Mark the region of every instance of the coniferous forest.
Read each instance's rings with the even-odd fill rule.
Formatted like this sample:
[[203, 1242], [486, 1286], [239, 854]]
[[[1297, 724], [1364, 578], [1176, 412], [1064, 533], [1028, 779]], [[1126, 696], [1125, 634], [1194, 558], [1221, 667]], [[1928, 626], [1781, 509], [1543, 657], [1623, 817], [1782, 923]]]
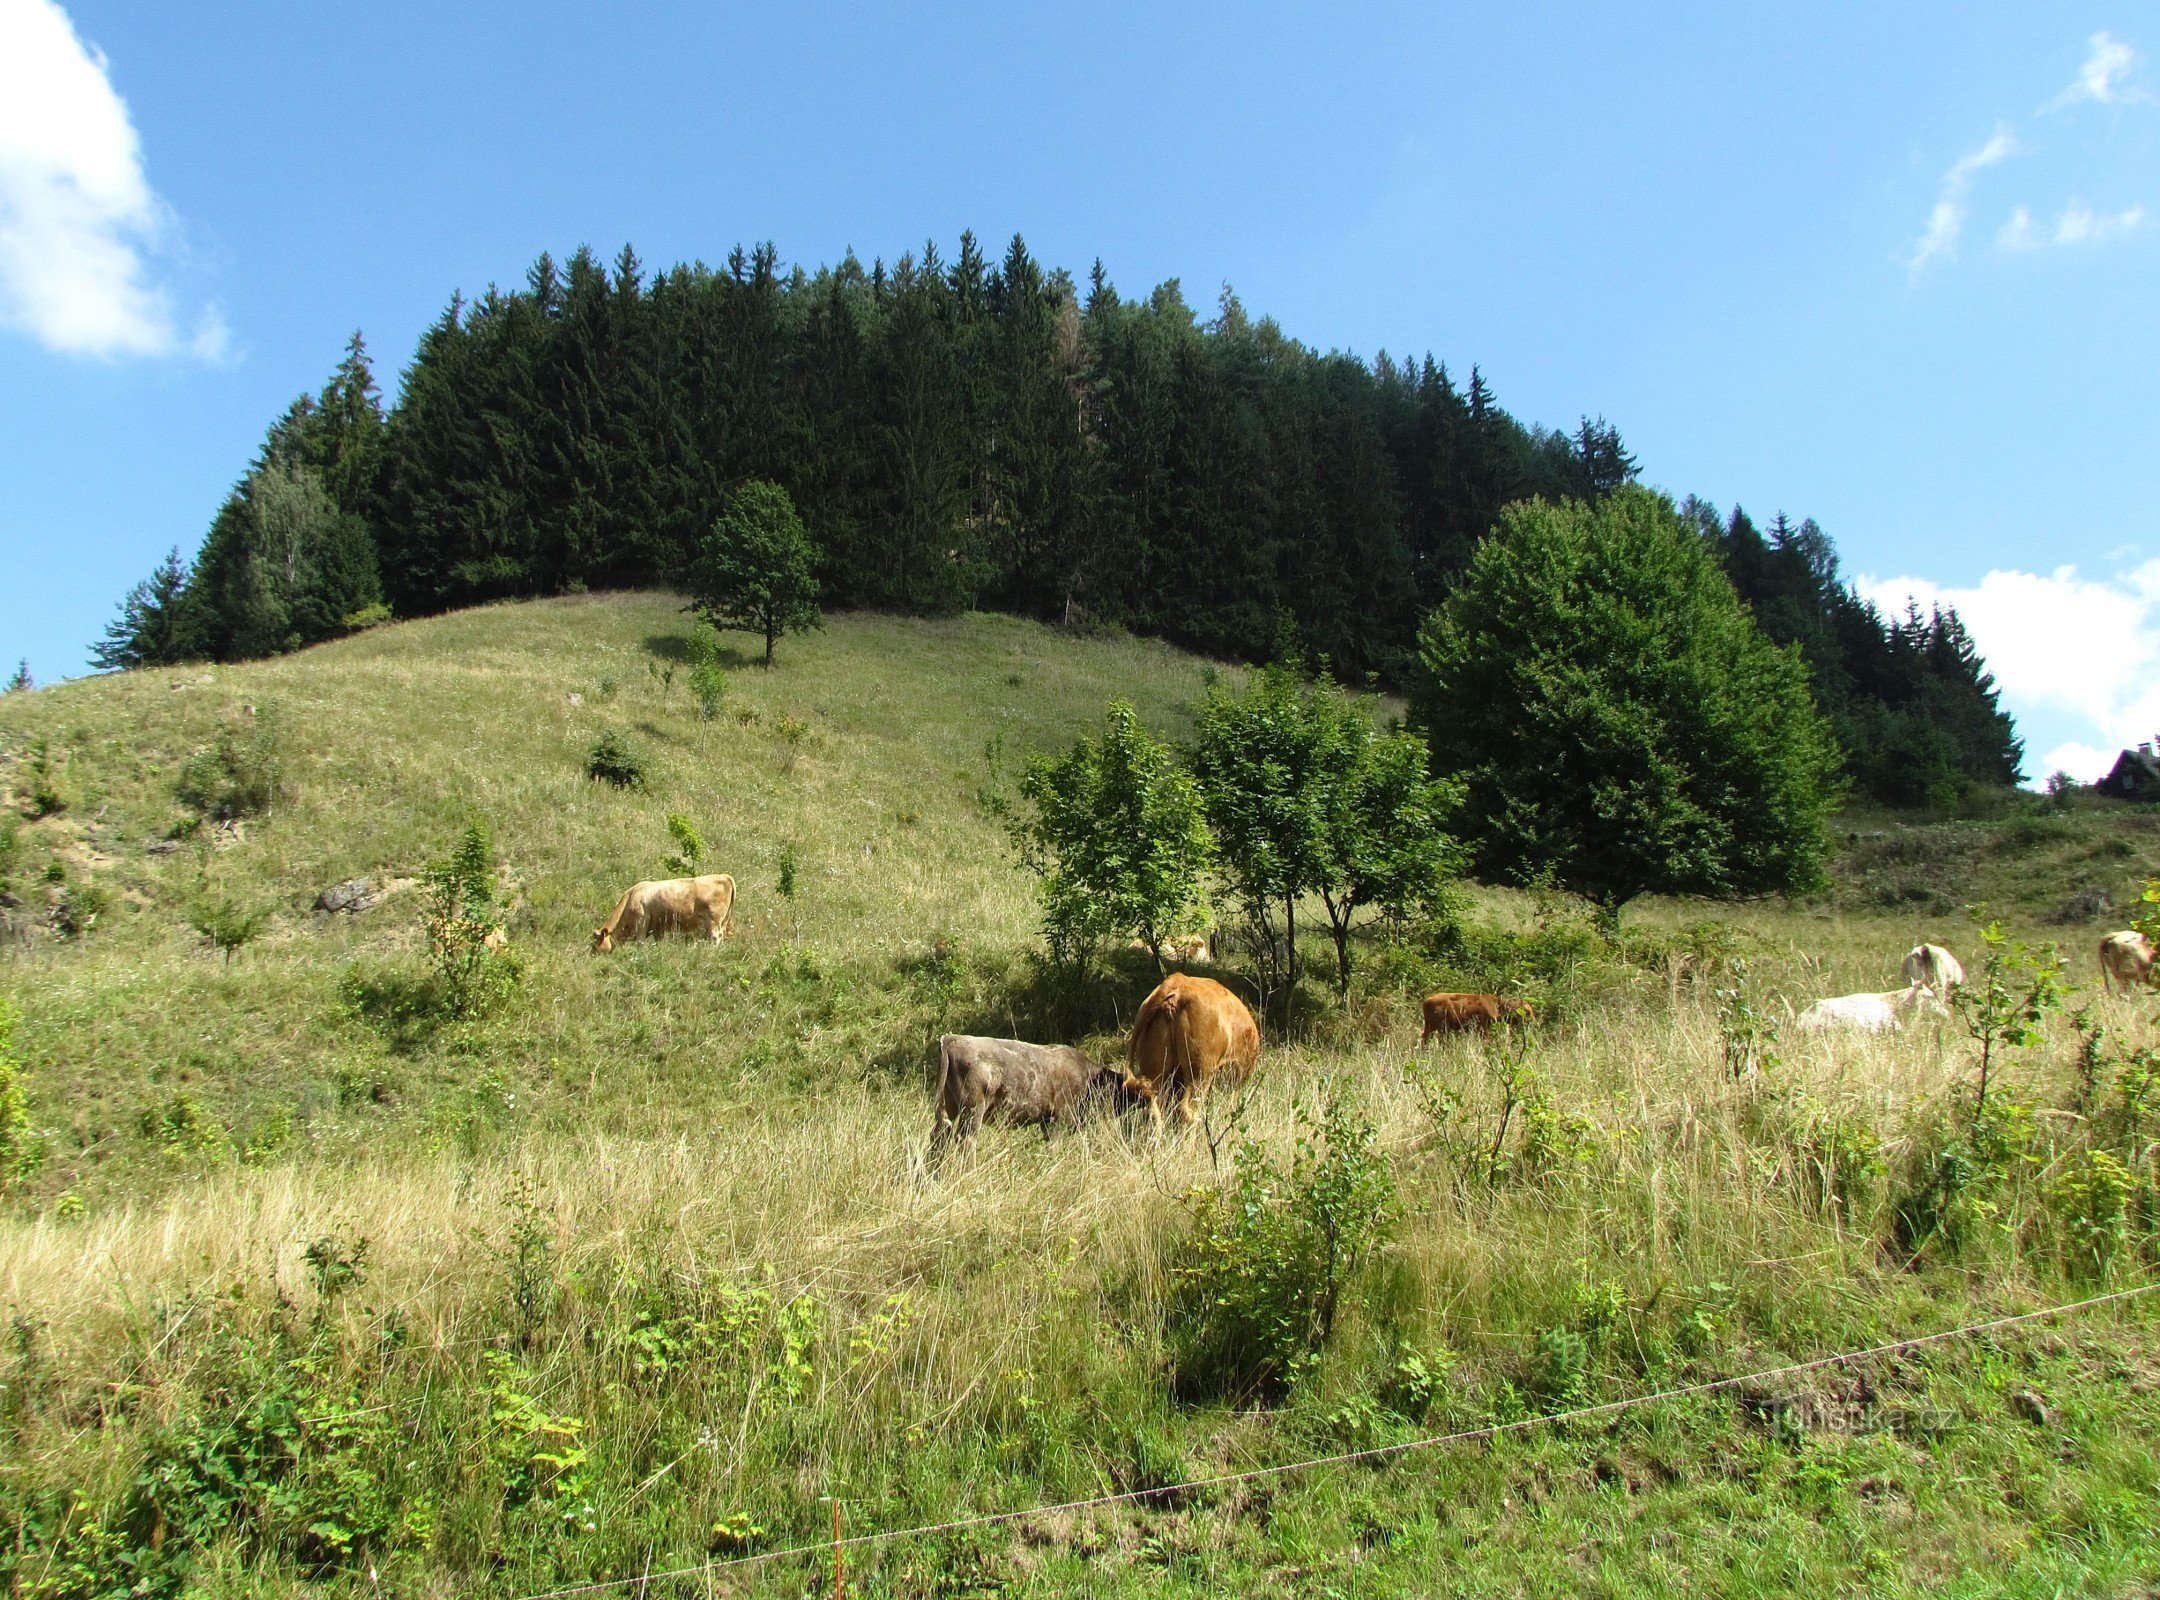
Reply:
[[[93, 659], [106, 668], [261, 656], [327, 639], [367, 619], [434, 612], [496, 598], [678, 581], [732, 488], [758, 478], [784, 486], [818, 546], [824, 603], [930, 614], [985, 608], [1154, 634], [1218, 656], [1257, 660], [1294, 650], [1350, 679], [1401, 683], [1413, 668], [1416, 629], [1508, 502], [1530, 497], [1595, 499], [1635, 479], [1637, 464], [1602, 418], [1558, 433], [1510, 417], [1473, 366], [1465, 383], [1434, 361], [1315, 352], [1224, 294], [1204, 317], [1170, 280], [1143, 299], [1122, 297], [1097, 264], [1084, 286], [1034, 260], [1018, 237], [996, 264], [966, 234], [950, 263], [931, 244], [894, 262], [783, 270], [772, 246], [649, 275], [626, 246], [610, 268], [584, 249], [562, 266], [543, 254], [519, 290], [455, 298], [423, 336], [386, 410], [358, 334], [322, 393], [294, 401], [216, 518], [192, 564], [175, 556], [128, 595]], [[1858, 792], [1892, 804], [1937, 804], [2016, 780], [2022, 751], [1974, 647], [1954, 613], [1888, 619], [1841, 581], [1830, 540], [1811, 522], [1769, 525], [1692, 500], [1685, 507], [1769, 635], [1803, 653]]]

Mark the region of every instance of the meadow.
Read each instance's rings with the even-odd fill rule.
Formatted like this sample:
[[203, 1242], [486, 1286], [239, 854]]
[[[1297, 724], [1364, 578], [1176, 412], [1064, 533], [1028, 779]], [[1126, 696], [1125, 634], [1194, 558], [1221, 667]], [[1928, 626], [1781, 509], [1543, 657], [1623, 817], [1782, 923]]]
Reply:
[[[991, 1129], [975, 1160], [925, 1171], [929, 1065], [944, 1030], [1068, 1039], [1109, 1060], [1154, 968], [1127, 951], [1079, 983], [1041, 963], [1034, 897], [996, 816], [1023, 759], [1093, 729], [1116, 694], [1175, 737], [1215, 667], [1154, 642], [1072, 636], [1010, 618], [835, 616], [764, 671], [739, 659], [714, 717], [685, 686], [686, 619], [667, 595], [581, 595], [394, 625], [261, 665], [140, 672], [0, 698], [12, 811], [0, 993], [17, 1009], [29, 1125], [0, 1226], [0, 1297], [12, 1321], [0, 1403], [0, 1567], [15, 1594], [525, 1594], [751, 1555], [829, 1532], [832, 1498], [856, 1533], [1124, 1492], [1137, 1499], [879, 1546], [850, 1556], [852, 1594], [2125, 1594], [2160, 1575], [2160, 1353], [2152, 1297], [1833, 1370], [1435, 1450], [1194, 1492], [1184, 1481], [1482, 1426], [1870, 1345], [2148, 1282], [2154, 1245], [2152, 1001], [2075, 992], [2001, 1068], [1975, 1117], [1975, 1043], [1960, 1019], [1871, 1040], [1795, 1033], [1790, 1003], [1895, 984], [1901, 951], [1930, 936], [1977, 964], [1973, 901], [2034, 947], [2060, 939], [2082, 985], [2107, 916], [2062, 904], [2086, 890], [2126, 907], [2160, 862], [2160, 831], [2129, 809], [2012, 803], [1987, 818], [1842, 817], [1836, 886], [1808, 902], [1634, 905], [1615, 943], [1564, 900], [1468, 886], [1447, 925], [1362, 940], [1349, 999], [1315, 985], [1276, 1019], [1254, 1088], [1181, 1141], [1106, 1120], [1057, 1139]], [[1341, 1316], [1286, 1377], [1230, 1383], [1197, 1359], [1223, 1303], [1267, 1279], [1272, 1236], [1224, 1219], [1242, 1195], [1270, 1214], [1348, 1216]], [[475, 820], [492, 836], [518, 982], [498, 1007], [461, 1018], [430, 1002], [423, 877]], [[625, 883], [664, 872], [678, 813], [740, 887], [735, 939], [589, 952], [590, 933]], [[270, 727], [285, 770], [270, 812], [221, 828], [178, 799], [198, 752]], [[1546, 1020], [1518, 1044], [1417, 1043], [1417, 994], [1487, 984], [1533, 993]], [[689, 1593], [830, 1593], [829, 1563], [797, 1557], [683, 1580]], [[646, 759], [641, 788], [595, 783], [586, 758], [611, 730]], [[260, 920], [228, 956], [198, 930], [213, 904]], [[364, 875], [383, 898], [359, 913], [312, 910], [321, 890]], [[1374, 1199], [1364, 1213], [1327, 1212], [1334, 1177]]]

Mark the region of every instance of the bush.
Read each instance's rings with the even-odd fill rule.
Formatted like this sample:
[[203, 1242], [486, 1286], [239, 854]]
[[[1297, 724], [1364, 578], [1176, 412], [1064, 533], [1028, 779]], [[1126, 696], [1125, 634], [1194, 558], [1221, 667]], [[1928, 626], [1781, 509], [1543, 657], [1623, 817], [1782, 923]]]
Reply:
[[1010, 834], [1025, 863], [1038, 874], [1047, 938], [1055, 961], [1082, 970], [1104, 934], [1136, 934], [1154, 951], [1202, 901], [1202, 875], [1212, 855], [1197, 786], [1175, 765], [1168, 746], [1150, 735], [1127, 700], [1111, 704], [1101, 739], [1081, 738], [1061, 757], [1039, 756], [1030, 761], [1019, 789], [1029, 813], [1010, 822]]
[[485, 828], [476, 822], [468, 827], [449, 857], [431, 867], [426, 874], [429, 896], [423, 920], [442, 1005], [450, 1015], [460, 1019], [479, 1015], [493, 1008], [514, 988], [521, 974], [509, 951], [496, 895], [491, 843]]
[[20, 1014], [10, 1002], [0, 998], [0, 1193], [35, 1168], [39, 1151], [30, 1126], [24, 1064], [13, 1052], [13, 1032]]
[[610, 729], [603, 732], [589, 754], [587, 765], [588, 777], [621, 788], [643, 788], [647, 771], [645, 757], [614, 730]]
[[212, 895], [206, 891], [197, 895], [188, 912], [189, 924], [220, 951], [228, 965], [235, 953], [258, 937], [270, 918], [265, 907], [247, 905], [227, 895]]
[[101, 916], [117, 903], [117, 896], [108, 886], [92, 882], [71, 887], [54, 906], [51, 916], [51, 925], [61, 937], [71, 939], [82, 937], [93, 929]]
[[54, 815], [66, 809], [67, 801], [62, 790], [60, 772], [47, 740], [39, 739], [30, 746], [25, 766], [27, 789], [24, 799], [26, 813], [32, 820]]
[[705, 845], [693, 822], [682, 813], [670, 813], [667, 818], [667, 826], [677, 848], [665, 861], [666, 870], [676, 877], [693, 877], [699, 875], [705, 853]]
[[285, 792], [283, 720], [277, 705], [267, 702], [240, 723], [222, 723], [211, 745], [188, 757], [176, 783], [176, 798], [208, 821], [229, 821], [244, 817], [269, 815]]
[[1317, 1125], [1301, 1136], [1287, 1173], [1250, 1140], [1239, 1149], [1235, 1181], [1227, 1188], [1197, 1188], [1189, 1197], [1196, 1223], [1179, 1266], [1170, 1330], [1176, 1385], [1184, 1395], [1277, 1400], [1309, 1369], [1334, 1333], [1345, 1295], [1363, 1264], [1392, 1236], [1396, 1215], [1395, 1183], [1387, 1159], [1374, 1148], [1374, 1125], [1339, 1094], [1328, 1100]]

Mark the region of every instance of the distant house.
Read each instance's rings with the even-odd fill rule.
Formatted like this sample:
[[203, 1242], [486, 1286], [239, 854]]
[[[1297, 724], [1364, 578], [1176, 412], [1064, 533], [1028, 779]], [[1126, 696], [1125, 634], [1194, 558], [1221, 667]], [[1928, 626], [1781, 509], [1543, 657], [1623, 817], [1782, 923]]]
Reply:
[[2156, 754], [2154, 745], [2148, 741], [2134, 750], [2123, 749], [2112, 771], [2095, 785], [2098, 792], [2105, 795], [2137, 801], [2160, 802], [2160, 754]]

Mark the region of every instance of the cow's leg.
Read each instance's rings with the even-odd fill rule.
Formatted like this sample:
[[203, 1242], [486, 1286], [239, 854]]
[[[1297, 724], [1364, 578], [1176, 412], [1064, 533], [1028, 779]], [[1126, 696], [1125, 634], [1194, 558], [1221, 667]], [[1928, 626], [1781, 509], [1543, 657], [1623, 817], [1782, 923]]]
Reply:
[[977, 1137], [984, 1120], [985, 1107], [972, 1105], [963, 1109], [959, 1121], [958, 1141], [963, 1152], [972, 1155], [975, 1148]]

